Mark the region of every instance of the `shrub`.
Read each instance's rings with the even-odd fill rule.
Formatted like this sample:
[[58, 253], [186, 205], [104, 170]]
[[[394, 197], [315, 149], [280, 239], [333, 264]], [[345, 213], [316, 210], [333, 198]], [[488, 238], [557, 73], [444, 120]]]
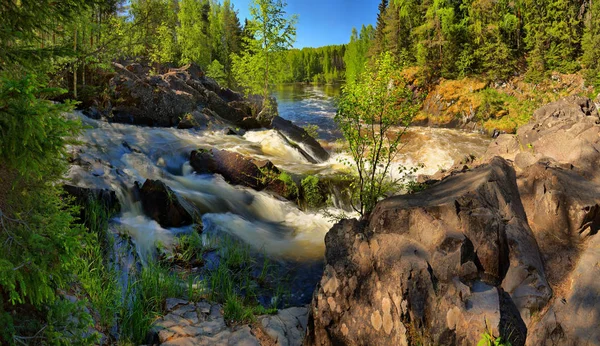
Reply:
[[314, 175], [310, 175], [301, 180], [301, 185], [303, 193], [305, 204], [310, 208], [315, 208], [319, 207], [323, 204], [325, 199], [322, 193], [321, 188], [319, 185], [319, 178]]
[[365, 71], [357, 82], [347, 84], [344, 88], [335, 119], [348, 143], [348, 148], [352, 159], [344, 162], [355, 168], [356, 178], [353, 185], [355, 194], [352, 207], [362, 216], [369, 213], [378, 201], [390, 191], [397, 189], [401, 181], [390, 179], [390, 171], [402, 137], [419, 108], [412, 92], [401, 75], [398, 66], [390, 53], [383, 53], [374, 63], [365, 65]]

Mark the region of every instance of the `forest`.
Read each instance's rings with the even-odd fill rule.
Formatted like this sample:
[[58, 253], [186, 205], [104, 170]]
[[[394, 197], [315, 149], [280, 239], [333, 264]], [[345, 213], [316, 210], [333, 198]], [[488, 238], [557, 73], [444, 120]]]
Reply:
[[[571, 73], [580, 72], [590, 84], [599, 84], [599, 54], [596, 48], [600, 39], [600, 29], [593, 19], [600, 13], [600, 4], [587, 0], [556, 0], [543, 2], [531, 0], [381, 0], [376, 26], [367, 25], [351, 31], [348, 45], [295, 49], [286, 48], [276, 52], [273, 64], [291, 67], [274, 69], [273, 83], [303, 82], [327, 83], [355, 79], [363, 69], [366, 61], [384, 51], [390, 51], [404, 68], [417, 67], [423, 83], [434, 85], [440, 78], [451, 79], [475, 76], [494, 82], [505, 81], [516, 75], [525, 75], [529, 81], [538, 82], [550, 72]], [[113, 60], [138, 60], [156, 64], [179, 65], [193, 62], [201, 66], [216, 80], [234, 89], [237, 85], [233, 58], [250, 49], [247, 43], [252, 31], [247, 20], [241, 21], [231, 0], [145, 0], [128, 2], [114, 0], [91, 2], [76, 11], [66, 1], [60, 11], [74, 11], [57, 17], [53, 8], [44, 9], [47, 13], [40, 16], [38, 10], [4, 6], [3, 11], [6, 18], [31, 11], [27, 20], [30, 31], [15, 35], [15, 21], [9, 19], [3, 23], [1, 63], [5, 66], [12, 60], [35, 67], [37, 71], [54, 75], [54, 86], [67, 88], [75, 97], [79, 91], [98, 84], [96, 70], [108, 67]], [[61, 21], [67, 15], [71, 16], [68, 21]]]

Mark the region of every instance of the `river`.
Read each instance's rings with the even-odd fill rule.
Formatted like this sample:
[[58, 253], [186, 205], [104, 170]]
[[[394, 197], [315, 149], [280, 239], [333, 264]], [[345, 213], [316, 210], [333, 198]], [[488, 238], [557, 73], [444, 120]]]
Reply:
[[[203, 212], [204, 234], [217, 235], [223, 232], [241, 239], [257, 251], [278, 260], [290, 263], [317, 263], [321, 263], [324, 252], [324, 236], [334, 223], [320, 211], [302, 212], [294, 203], [277, 198], [267, 193], [228, 184], [219, 176], [193, 174], [188, 161], [191, 150], [216, 148], [234, 151], [244, 155], [271, 160], [276, 166], [291, 173], [306, 174], [334, 175], [347, 168], [338, 162], [345, 153], [336, 151], [335, 141], [341, 138], [333, 120], [335, 113], [335, 96], [339, 95], [339, 88], [296, 85], [279, 87], [274, 93], [277, 99], [280, 115], [301, 125], [314, 124], [318, 126], [319, 141], [333, 152], [330, 161], [312, 165], [295, 149], [290, 146], [273, 130], [248, 131], [242, 136], [231, 136], [222, 131], [181, 130], [174, 128], [152, 128], [98, 121], [75, 113], [87, 127], [80, 139], [83, 144], [70, 148], [74, 155], [85, 164], [71, 166], [68, 177], [73, 183], [84, 187], [108, 188], [116, 191], [122, 204], [122, 212], [112, 222], [112, 228], [116, 233], [129, 235], [142, 258], [152, 255], [158, 242], [167, 248], [172, 245], [177, 234], [191, 231], [191, 227], [165, 229], [144, 215], [139, 202], [132, 202], [129, 192], [135, 181], [143, 182], [147, 179], [160, 179]], [[447, 129], [411, 128], [406, 136], [402, 154], [398, 158], [398, 164], [412, 166], [423, 163], [422, 173], [434, 173], [440, 168], [447, 168], [467, 154], [481, 155], [490, 140], [482, 135]], [[307, 287], [314, 287], [314, 282], [310, 282]]]

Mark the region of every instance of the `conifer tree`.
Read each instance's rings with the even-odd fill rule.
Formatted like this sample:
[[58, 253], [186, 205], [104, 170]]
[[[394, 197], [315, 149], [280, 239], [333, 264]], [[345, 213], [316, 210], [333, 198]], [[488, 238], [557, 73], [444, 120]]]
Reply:
[[600, 47], [600, 1], [596, 0], [590, 0], [588, 11], [585, 18], [585, 29], [582, 41], [582, 52], [583, 50], [582, 62], [585, 74], [586, 80], [590, 83], [594, 84], [597, 88], [600, 88], [600, 51], [598, 47]]
[[387, 42], [385, 33], [386, 31], [386, 14], [388, 7], [388, 0], [381, 0], [378, 9], [377, 21], [375, 29], [375, 38], [373, 43], [370, 48], [370, 52], [369, 53], [371, 57], [376, 56], [387, 50]]

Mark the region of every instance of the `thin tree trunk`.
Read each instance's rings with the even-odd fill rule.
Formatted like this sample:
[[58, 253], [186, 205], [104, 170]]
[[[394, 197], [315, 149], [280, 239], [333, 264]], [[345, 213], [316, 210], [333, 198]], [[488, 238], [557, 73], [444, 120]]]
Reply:
[[[77, 98], [77, 61], [75, 61], [73, 65], [73, 95], [76, 100]], [[74, 31], [74, 53], [78, 52], [77, 51], [77, 28], [75, 28]]]

